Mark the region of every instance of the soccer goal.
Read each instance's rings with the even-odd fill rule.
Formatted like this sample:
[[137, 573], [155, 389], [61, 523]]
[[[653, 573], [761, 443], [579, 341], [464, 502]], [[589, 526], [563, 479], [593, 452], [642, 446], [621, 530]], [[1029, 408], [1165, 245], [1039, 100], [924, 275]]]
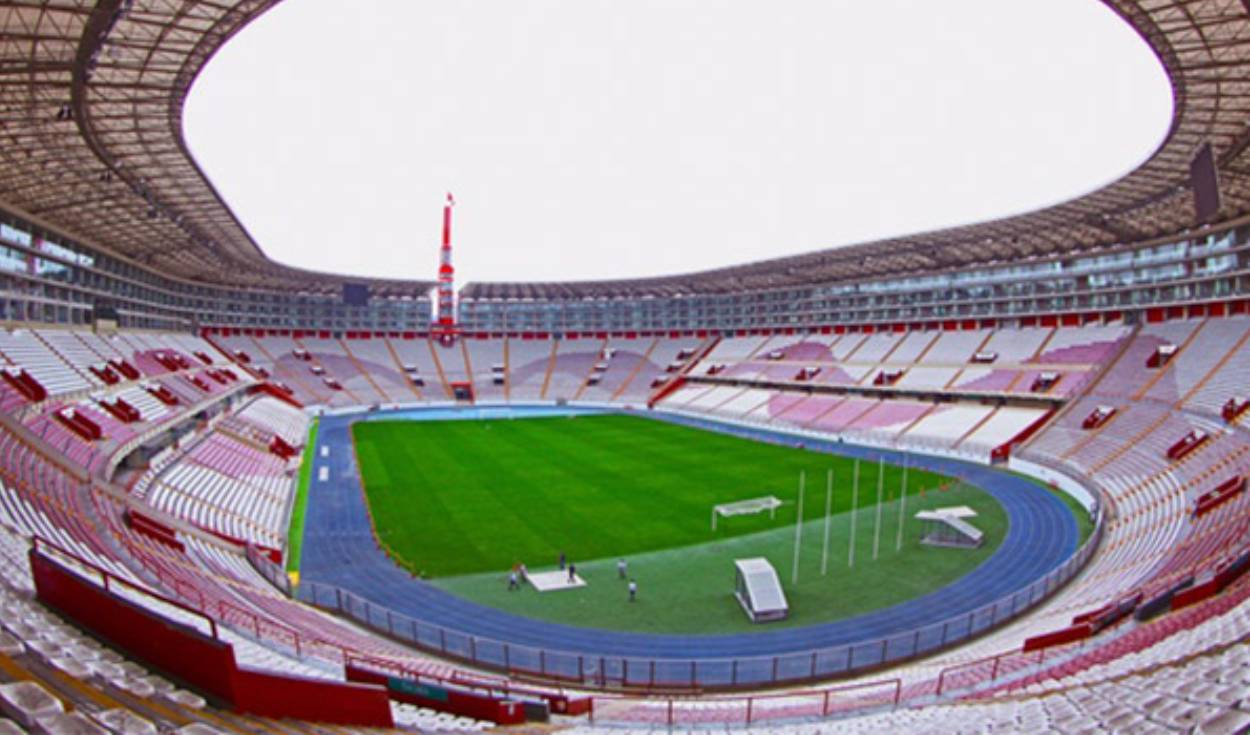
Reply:
[[765, 496], [735, 502], [715, 505], [712, 510], [711, 523], [711, 530], [716, 531], [718, 517], [727, 517], [739, 515], [749, 515], [768, 511], [771, 519], [775, 519], [775, 510], [782, 505], [782, 501], [774, 496]]

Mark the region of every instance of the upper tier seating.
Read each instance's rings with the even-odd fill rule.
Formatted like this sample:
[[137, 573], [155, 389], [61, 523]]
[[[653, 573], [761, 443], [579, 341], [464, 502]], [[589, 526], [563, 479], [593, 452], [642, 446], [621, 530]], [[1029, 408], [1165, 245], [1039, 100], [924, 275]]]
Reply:
[[398, 403], [409, 402], [421, 399], [420, 387], [415, 385], [407, 376], [389, 340], [381, 336], [376, 336], [370, 339], [341, 340], [344, 352], [357, 368], [367, 377], [372, 390], [381, 394], [385, 403]]
[[[224, 357], [211, 345], [196, 336], [124, 332], [103, 336], [76, 329], [5, 330], [1, 338], [10, 352], [29, 364], [32, 374], [43, 375], [49, 395], [37, 406], [32, 406], [6, 387], [0, 390], [0, 405], [38, 436], [74, 462], [96, 474], [107, 472], [120, 460], [127, 443], [183, 420], [198, 405], [215, 402], [224, 396], [244, 391], [253, 381], [245, 372], [232, 370]], [[82, 436], [58, 417], [72, 414], [98, 427], [100, 437]], [[156, 389], [172, 396], [178, 405], [170, 406], [154, 396]], [[214, 365], [205, 363], [196, 353], [206, 356]], [[122, 413], [116, 415], [105, 406], [113, 406]]]
[[293, 391], [296, 399], [305, 404], [328, 402], [334, 392], [327, 388], [321, 380], [309, 372], [308, 363], [297, 359], [292, 353], [294, 346], [290, 339], [277, 339], [255, 338], [243, 335], [233, 335], [229, 337], [214, 337], [221, 348], [237, 359], [239, 353], [247, 354], [249, 361], [245, 364], [251, 368], [264, 370], [270, 379], [288, 387]]
[[608, 368], [600, 374], [598, 384], [587, 385], [580, 397], [581, 401], [606, 402], [631, 398], [644, 400], [649, 395], [651, 379], [663, 369], [650, 359], [653, 353], [666, 351], [667, 339], [647, 337], [643, 338], [611, 338], [604, 350], [611, 355], [604, 360]]
[[880, 332], [871, 335], [844, 359], [849, 362], [870, 363], [878, 363], [883, 361], [899, 344], [904, 338], [902, 333]]
[[[1097, 390], [1100, 395], [1133, 398], [1139, 397], [1142, 392], [1159, 382], [1160, 376], [1174, 372], [1171, 365], [1157, 369], [1147, 369], [1147, 361], [1160, 345], [1184, 345], [1202, 324], [1202, 320], [1182, 320], [1178, 321], [1144, 325], [1121, 356], [1111, 367], [1098, 385]], [[1187, 353], [1191, 359], [1197, 353], [1183, 349], [1178, 355]], [[1174, 400], [1180, 396], [1173, 395], [1170, 399], [1161, 395], [1164, 400]], [[1191, 360], [1184, 360], [1185, 364], [1190, 364]]]
[[[654, 391], [652, 383], [657, 376], [666, 376], [683, 351], [701, 348], [708, 341], [696, 338], [642, 337], [582, 337], [559, 340], [518, 337], [491, 340], [468, 335], [447, 346], [423, 337], [384, 337], [332, 339], [324, 337], [260, 336], [233, 334], [211, 338], [226, 352], [235, 357], [241, 351], [250, 358], [249, 366], [269, 371], [275, 380], [293, 389], [296, 398], [306, 405], [339, 406], [378, 403], [447, 402], [453, 400], [451, 384], [471, 383], [476, 402], [525, 402], [571, 400], [644, 404]], [[324, 377], [335, 378], [342, 386], [341, 392], [326, 387]]]
[[[378, 388], [373, 378], [354, 356], [348, 353], [345, 344], [341, 340], [306, 337], [294, 341], [300, 349], [306, 350], [314, 356], [313, 360], [306, 364], [306, 369], [310, 372], [304, 380], [315, 383], [320, 382], [322, 387], [327, 387], [326, 378], [336, 380], [346, 394], [346, 398], [356, 404], [367, 404], [387, 402], [390, 398]], [[311, 371], [314, 366], [320, 370], [321, 374], [316, 374]]]
[[507, 343], [508, 355], [508, 399], [514, 401], [535, 401], [543, 399], [551, 368], [552, 360], [556, 343], [550, 340], [526, 339], [509, 339]]
[[1098, 364], [1110, 358], [1121, 341], [1129, 336], [1129, 330], [1122, 325], [1088, 325], [1081, 327], [1065, 327], [1055, 329], [1049, 340], [1043, 344], [1033, 361], [1045, 364]]
[[955, 365], [968, 363], [974, 354], [979, 351], [994, 332], [988, 329], [979, 329], [966, 331], [943, 331], [918, 361], [924, 363]]
[[436, 340], [430, 340], [426, 343], [442, 379], [450, 389], [454, 384], [463, 384], [471, 381], [466, 362], [465, 347], [465, 340], [459, 340], [447, 346]]
[[979, 351], [996, 355], [996, 362], [1007, 364], [1023, 363], [1032, 360], [1041, 348], [1052, 336], [1054, 329], [1046, 327], [1023, 327], [995, 330]]
[[556, 356], [552, 365], [545, 398], [553, 400], [575, 400], [582, 391], [590, 377], [596, 364], [600, 362], [603, 350], [608, 340], [590, 339], [565, 339], [558, 342]]
[[[974, 329], [965, 331], [922, 331], [861, 334], [722, 338], [712, 353], [700, 363], [694, 375], [705, 375], [712, 368], [720, 378], [793, 383], [803, 368], [820, 369], [812, 382], [817, 385], [870, 387], [883, 371], [901, 374], [894, 387], [935, 392], [1031, 394], [1035, 379], [1044, 372], [1057, 373], [1058, 383], [1048, 394], [1069, 396], [1077, 394], [1096, 371], [1114, 356], [1131, 330], [1120, 324], [1087, 327]], [[989, 364], [973, 361], [977, 353], [995, 356]]]
[[51, 396], [87, 390], [104, 384], [93, 376], [85, 375], [59, 355], [39, 335], [36, 331], [27, 329], [7, 330], [0, 329], [0, 352], [9, 365], [19, 366], [27, 371], [41, 383]]
[[478, 400], [489, 401], [501, 401], [506, 399], [506, 377], [509, 357], [504, 340], [465, 338], [461, 344], [467, 353], [466, 359], [470, 365], [475, 396]]
[[883, 358], [883, 362], [887, 362], [891, 364], [903, 364], [916, 363], [927, 351], [940, 335], [938, 331], [910, 331], [905, 333], [904, 338]]
[[[1250, 396], [1250, 383], [1245, 376], [1250, 375], [1250, 317], [1232, 316], [1208, 319], [1189, 345], [1173, 358], [1164, 375], [1147, 393], [1147, 397], [1156, 400], [1182, 400], [1188, 407], [1218, 415], [1225, 401], [1230, 397], [1240, 395]], [[1223, 363], [1212, 365], [1213, 355]]]

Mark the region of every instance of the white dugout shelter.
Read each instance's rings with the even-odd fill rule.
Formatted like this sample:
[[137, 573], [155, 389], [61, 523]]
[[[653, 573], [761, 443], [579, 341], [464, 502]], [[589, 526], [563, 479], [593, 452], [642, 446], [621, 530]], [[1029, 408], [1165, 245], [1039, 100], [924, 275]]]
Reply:
[[784, 619], [788, 616], [788, 603], [776, 572], [767, 559], [760, 557], [735, 560], [736, 575], [735, 586], [735, 596], [752, 622], [765, 622]]

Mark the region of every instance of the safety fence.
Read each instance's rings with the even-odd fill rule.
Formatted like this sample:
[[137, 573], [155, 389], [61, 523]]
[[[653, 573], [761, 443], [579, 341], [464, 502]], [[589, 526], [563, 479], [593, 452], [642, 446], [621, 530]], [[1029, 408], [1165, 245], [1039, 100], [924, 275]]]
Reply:
[[837, 646], [772, 655], [717, 658], [680, 658], [608, 655], [531, 646], [476, 635], [408, 616], [335, 586], [304, 580], [298, 585], [297, 596], [302, 601], [343, 614], [375, 630], [429, 652], [516, 675], [595, 688], [654, 691], [671, 690], [743, 689], [796, 684], [857, 674], [929, 654], [967, 640], [1014, 619], [1056, 591], [1082, 568], [1097, 547], [1104, 527], [1100, 522], [1085, 543], [1067, 560], [1033, 582], [989, 604], [891, 636]]

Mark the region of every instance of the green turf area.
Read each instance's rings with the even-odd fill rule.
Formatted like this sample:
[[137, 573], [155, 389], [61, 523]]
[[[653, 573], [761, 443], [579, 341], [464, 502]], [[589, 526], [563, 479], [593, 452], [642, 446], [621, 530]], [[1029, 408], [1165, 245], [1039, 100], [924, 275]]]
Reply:
[[292, 511], [288, 533], [287, 571], [299, 573], [303, 541], [303, 535], [308, 496], [308, 489], [311, 477], [319, 419], [314, 419], [310, 427], [300, 466], [296, 497]]
[[[488, 421], [360, 422], [353, 426], [357, 455], [376, 528], [382, 541], [404, 565], [463, 597], [532, 617], [580, 625], [652, 632], [735, 632], [776, 628], [751, 625], [732, 597], [733, 559], [765, 555], [779, 572], [793, 613], [786, 625], [805, 625], [844, 617], [901, 602], [952, 582], [992, 555], [1006, 531], [1006, 516], [996, 501], [983, 492], [925, 471], [909, 470], [902, 551], [896, 550], [902, 468], [884, 467], [878, 559], [873, 560], [878, 465], [861, 464], [855, 564], [848, 563], [854, 461], [631, 416], [605, 415]], [[918, 509], [967, 504], [979, 513], [974, 524], [986, 533], [987, 543], [977, 551], [920, 547], [921, 524], [910, 518]], [[588, 587], [545, 593], [506, 590], [507, 570], [520, 561], [535, 571], [553, 566], [561, 550], [574, 560]], [[772, 519], [766, 514], [719, 519], [716, 533], [710, 529], [712, 505], [773, 494], [785, 502]], [[799, 472], [808, 476], [798, 585], [791, 583]], [[821, 576], [826, 473], [832, 468], [835, 478], [828, 573]], [[631, 606], [614, 565], [618, 556], [626, 557], [640, 588], [640, 600]]]

